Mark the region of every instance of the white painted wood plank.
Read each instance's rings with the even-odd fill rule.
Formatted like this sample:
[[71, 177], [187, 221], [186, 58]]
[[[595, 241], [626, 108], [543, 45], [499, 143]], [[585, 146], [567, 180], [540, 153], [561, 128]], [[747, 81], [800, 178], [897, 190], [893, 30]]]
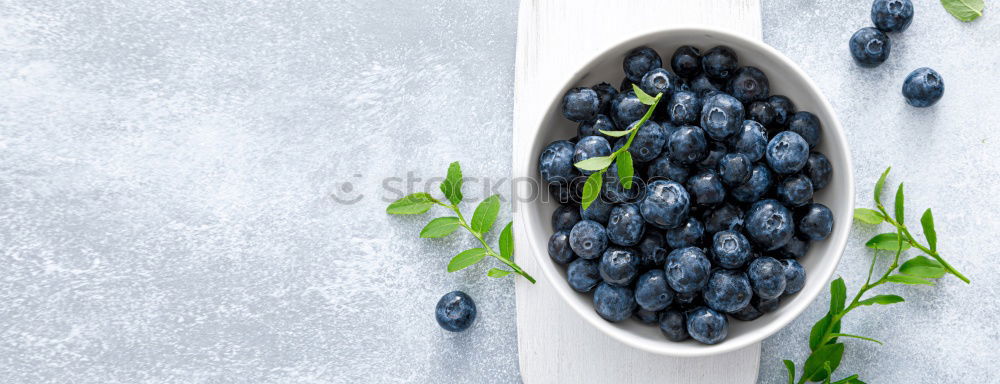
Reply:
[[[520, 142], [539, 122], [549, 102], [578, 65], [607, 47], [625, 38], [672, 25], [709, 25], [725, 28], [756, 38], [761, 38], [760, 9], [759, 0], [736, 0], [662, 1], [650, 0], [607, 1], [591, 0], [558, 1], [524, 0], [520, 3], [515, 78], [514, 143]], [[579, 317], [557, 294], [549, 281], [542, 279], [535, 286], [519, 278], [516, 285], [519, 359], [522, 378], [525, 383], [567, 382], [572, 383], [633, 383], [656, 382], [697, 383], [756, 383], [760, 351], [759, 344], [728, 354], [705, 358], [680, 359], [651, 354], [633, 349], [606, 336]], [[536, 262], [525, 246], [517, 250], [519, 264], [537, 276], [541, 275]], [[515, 225], [515, 231], [523, 231], [523, 227]]]

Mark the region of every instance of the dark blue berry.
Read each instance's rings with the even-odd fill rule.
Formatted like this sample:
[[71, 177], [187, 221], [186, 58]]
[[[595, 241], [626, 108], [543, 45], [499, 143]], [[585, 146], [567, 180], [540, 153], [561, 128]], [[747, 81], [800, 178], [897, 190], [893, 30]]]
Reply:
[[594, 119], [599, 111], [600, 103], [600, 98], [594, 90], [589, 88], [577, 87], [569, 90], [564, 94], [562, 102], [562, 113], [567, 119], [578, 122], [591, 120]]
[[665, 240], [670, 247], [674, 249], [700, 245], [704, 237], [705, 229], [704, 225], [698, 220], [694, 218], [688, 218], [685, 223], [675, 228], [667, 230], [664, 235]]
[[689, 178], [686, 185], [693, 202], [700, 205], [713, 205], [721, 203], [725, 199], [726, 192], [719, 175], [713, 170], [704, 170]]
[[806, 272], [802, 265], [797, 261], [793, 259], [785, 259], [780, 261], [784, 267], [784, 274], [786, 282], [785, 289], [783, 294], [787, 295], [794, 294], [800, 291], [804, 286], [806, 278]]
[[732, 186], [736, 186], [741, 185], [749, 179], [752, 173], [753, 165], [752, 161], [746, 154], [740, 153], [728, 153], [719, 161], [718, 168], [718, 172], [720, 179], [725, 185]]
[[543, 150], [539, 157], [539, 163], [538, 168], [542, 179], [549, 183], [555, 184], [566, 185], [579, 174], [574, 164], [573, 158], [574, 154], [574, 144], [565, 140], [560, 140], [551, 143]]
[[804, 111], [800, 111], [791, 116], [788, 122], [788, 130], [797, 133], [808, 143], [810, 148], [816, 147], [821, 142], [821, 123], [817, 116], [809, 112]]
[[826, 187], [830, 182], [832, 175], [832, 166], [826, 156], [818, 152], [811, 152], [803, 171], [810, 179], [813, 185], [813, 189], [818, 191]]
[[655, 96], [660, 93], [663, 93], [662, 99], [668, 100], [674, 92], [680, 90], [681, 82], [680, 78], [676, 75], [662, 68], [655, 68], [643, 75], [639, 85], [642, 90], [651, 96]]
[[752, 321], [758, 318], [764, 314], [758, 310], [751, 304], [753, 303], [749, 303], [741, 309], [735, 312], [730, 313], [731, 316], [736, 319], [742, 321]]
[[640, 257], [640, 267], [644, 269], [657, 268], [663, 268], [667, 254], [664, 244], [663, 236], [657, 232], [651, 231], [647, 231], [637, 246]]
[[578, 127], [578, 138], [581, 139], [588, 136], [601, 136], [610, 141], [611, 137], [600, 132], [600, 130], [609, 131], [616, 131], [617, 128], [612, 121], [611, 118], [603, 114], [598, 114], [594, 120], [581, 122]]
[[671, 159], [667, 153], [663, 153], [648, 166], [646, 174], [649, 180], [670, 180], [682, 183], [686, 181], [689, 175], [689, 171], [686, 166]]
[[608, 248], [608, 241], [605, 228], [600, 224], [594, 221], [588, 220], [583, 220], [576, 224], [570, 232], [569, 238], [571, 249], [580, 257], [587, 259], [594, 259], [600, 256]]
[[599, 106], [599, 113], [607, 113], [610, 111], [611, 103], [614, 98], [618, 93], [618, 92], [610, 83], [603, 82], [592, 87], [592, 88], [598, 95], [600, 101]]
[[581, 217], [585, 220], [591, 220], [602, 224], [606, 224], [610, 216], [610, 213], [613, 206], [609, 201], [601, 198], [596, 198], [585, 210], [581, 204], [580, 209]]
[[832, 230], [834, 222], [833, 216], [831, 210], [823, 204], [814, 203], [805, 207], [797, 223], [797, 228], [799, 235], [805, 239], [814, 240], [822, 240], [828, 237]]
[[648, 106], [640, 102], [638, 98], [633, 91], [627, 91], [618, 94], [612, 101], [611, 108], [611, 116], [617, 127], [627, 127], [634, 122], [639, 120], [643, 117], [647, 110]]
[[700, 115], [701, 105], [701, 100], [696, 93], [689, 91], [679, 91], [674, 93], [667, 105], [667, 110], [670, 117], [670, 121], [674, 124], [683, 125], [696, 124]]
[[695, 307], [703, 305], [701, 291], [689, 292], [676, 292], [675, 290], [675, 295], [674, 299], [677, 307], [686, 309]]
[[787, 177], [778, 183], [776, 193], [780, 202], [790, 207], [799, 207], [811, 201], [813, 196], [813, 188], [811, 180], [807, 176], [800, 174]]
[[[574, 164], [593, 157], [608, 156], [610, 155], [612, 151], [610, 143], [604, 137], [598, 136], [588, 136], [580, 139], [577, 143], [574, 150], [573, 161]], [[581, 173], [588, 175], [594, 172], [590, 171], [581, 170]]]
[[567, 231], [571, 230], [574, 225], [582, 219], [578, 209], [570, 206], [558, 206], [552, 214], [551, 224], [554, 231], [566, 230]]
[[460, 332], [469, 328], [475, 320], [477, 313], [475, 302], [466, 293], [459, 291], [454, 291], [448, 293], [441, 297], [436, 306], [435, 315], [438, 324], [444, 329], [451, 332]]
[[776, 112], [772, 105], [768, 101], [757, 100], [746, 107], [746, 112], [749, 119], [757, 122], [764, 126], [769, 126], [774, 125], [774, 121], [776, 117]]
[[688, 339], [689, 335], [687, 331], [686, 316], [681, 312], [675, 309], [671, 309], [666, 311], [661, 312], [659, 316], [659, 328], [668, 340], [679, 342]]
[[757, 296], [753, 296], [755, 297], [751, 300], [751, 304], [755, 306], [760, 312], [765, 313], [769, 313], [774, 311], [778, 309], [780, 302], [780, 297], [769, 299], [764, 299]]
[[747, 233], [752, 241], [765, 251], [772, 251], [786, 245], [795, 232], [795, 224], [791, 211], [774, 199], [766, 199], [755, 202], [747, 212], [744, 224]]
[[754, 101], [766, 99], [769, 95], [770, 90], [768, 77], [759, 69], [751, 66], [747, 66], [739, 69], [729, 81], [729, 88], [731, 95], [744, 104], [748, 104]]
[[720, 142], [713, 141], [710, 142], [707, 156], [697, 164], [697, 168], [701, 170], [717, 170], [719, 162], [725, 154], [729, 152], [728, 148]]
[[723, 93], [717, 93], [704, 98], [702, 107], [700, 119], [702, 127], [707, 135], [714, 140], [721, 141], [735, 134], [740, 127], [744, 119], [744, 106], [737, 98]]
[[784, 258], [791, 258], [796, 259], [804, 257], [809, 248], [809, 242], [798, 238], [799, 237], [793, 236], [786, 245], [778, 249], [777, 252], [778, 256]]
[[773, 177], [771, 172], [765, 164], [758, 163], [752, 169], [750, 178], [744, 183], [730, 190], [730, 195], [739, 202], [750, 203], [757, 201], [769, 191], [773, 182]]
[[648, 184], [646, 188], [646, 193], [640, 205], [640, 211], [646, 222], [660, 228], [667, 229], [677, 227], [687, 218], [690, 208], [690, 196], [681, 184], [673, 181], [656, 180]]
[[936, 103], [943, 96], [944, 90], [943, 78], [935, 70], [925, 67], [914, 70], [908, 75], [905, 80], [902, 88], [902, 92], [908, 104], [915, 107], [928, 107]]
[[[583, 187], [586, 177], [578, 175], [567, 183], [549, 183], [548, 188], [549, 194], [553, 199], [557, 203], [574, 207], [577, 207], [580, 203], [582, 199], [582, 193]], [[543, 196], [541, 201], [546, 202], [550, 201], [547, 197]]]
[[711, 251], [715, 264], [724, 268], [733, 269], [741, 268], [748, 262], [751, 257], [751, 246], [748, 240], [739, 232], [732, 230], [724, 230], [714, 234]]
[[753, 163], [764, 157], [768, 141], [767, 129], [759, 122], [751, 120], [744, 120], [740, 128], [731, 140], [733, 151], [745, 154]]
[[653, 324], [658, 322], [659, 312], [653, 311], [649, 311], [642, 308], [637, 308], [633, 314], [636, 319], [645, 324]]
[[599, 267], [599, 271], [602, 278], [605, 282], [623, 286], [627, 286], [631, 284], [637, 276], [639, 271], [639, 256], [631, 249], [612, 246], [605, 250], [600, 260]]
[[671, 67], [674, 73], [685, 78], [691, 78], [700, 73], [701, 71], [701, 57], [699, 49], [692, 46], [686, 45], [678, 48], [674, 53], [671, 59]]
[[665, 267], [665, 271], [668, 283], [673, 290], [677, 292], [687, 293], [696, 292], [702, 290], [707, 283], [711, 268], [710, 262], [704, 253], [700, 248], [692, 247], [673, 250], [668, 256]]
[[709, 308], [703, 307], [698, 307], [687, 314], [687, 331], [692, 338], [704, 344], [716, 344], [722, 341], [727, 337], [728, 331], [728, 321], [725, 315]]
[[637, 303], [640, 307], [649, 311], [659, 311], [667, 308], [673, 302], [673, 291], [669, 288], [664, 271], [661, 269], [655, 269], [646, 272], [640, 276], [636, 283], [635, 294]]
[[643, 190], [643, 185], [642, 180], [635, 176], [632, 177], [633, 185], [627, 190], [621, 183], [618, 171], [618, 164], [616, 163], [611, 165], [603, 175], [603, 186], [601, 189], [601, 196], [611, 203], [618, 203], [631, 202], [636, 200], [640, 197]]
[[717, 46], [707, 51], [702, 57], [702, 69], [710, 78], [718, 80], [724, 80], [729, 78], [734, 74], [738, 67], [738, 58], [734, 51], [730, 48], [725, 46]]
[[809, 153], [809, 145], [799, 134], [789, 131], [783, 131], [774, 136], [768, 144], [765, 156], [768, 164], [771, 169], [780, 174], [789, 174], [796, 173], [804, 167], [808, 159]]
[[607, 227], [607, 235], [609, 240], [613, 243], [623, 246], [632, 246], [639, 243], [645, 230], [645, 222], [640, 212], [638, 204], [627, 203], [617, 205], [612, 208]]
[[711, 79], [704, 73], [700, 73], [693, 78], [690, 82], [690, 91], [696, 93], [699, 97], [703, 97], [713, 92], [717, 92], [722, 89], [722, 85], [718, 83], [718, 81]]
[[623, 63], [623, 68], [627, 79], [632, 82], [638, 84], [646, 73], [656, 68], [662, 68], [662, 61], [657, 52], [650, 48], [646, 47], [638, 47], [629, 52], [625, 57]]
[[871, 19], [876, 28], [884, 32], [902, 32], [906, 30], [912, 21], [914, 13], [914, 8], [911, 0], [874, 0], [871, 11]]
[[851, 38], [849, 44], [850, 51], [856, 63], [863, 67], [874, 67], [879, 65], [887, 59], [891, 50], [891, 41], [887, 35], [878, 29], [871, 27], [866, 27], [857, 31]]
[[[651, 161], [660, 155], [666, 143], [667, 138], [663, 130], [660, 125], [652, 121], [647, 121], [639, 129], [634, 138], [628, 150], [635, 162], [647, 162]], [[619, 139], [627, 142], [628, 135]], [[630, 124], [627, 129], [632, 129], [635, 124]]]
[[754, 292], [758, 296], [763, 299], [772, 299], [778, 297], [785, 292], [786, 284], [786, 279], [784, 273], [784, 265], [776, 259], [769, 257], [761, 257], [752, 261], [747, 270], [747, 275]]
[[721, 231], [737, 229], [743, 227], [743, 211], [735, 205], [726, 203], [710, 211], [707, 211], [704, 216], [705, 232], [708, 236], [712, 236]]
[[667, 142], [667, 151], [671, 159], [681, 164], [692, 164], [697, 163], [704, 159], [708, 153], [708, 144], [703, 130], [699, 126], [682, 126], [672, 133]]
[[598, 286], [594, 293], [593, 301], [596, 312], [604, 319], [611, 322], [617, 322], [625, 320], [632, 314], [636, 307], [636, 303], [632, 289], [625, 287], [602, 282]]
[[601, 280], [598, 268], [598, 262], [594, 260], [590, 260], [579, 258], [569, 264], [567, 268], [567, 279], [570, 286], [575, 290], [582, 293], [590, 292]]
[[787, 126], [788, 118], [792, 116], [796, 112], [796, 108], [793, 102], [788, 97], [781, 95], [773, 95], [766, 100], [773, 108], [775, 112], [774, 125], [779, 127], [783, 127]]
[[739, 271], [721, 269], [712, 272], [707, 285], [703, 293], [703, 298], [706, 304], [711, 308], [717, 311], [726, 313], [735, 312], [745, 307], [750, 301], [753, 295], [749, 280], [743, 272]]
[[550, 258], [559, 264], [565, 265], [571, 262], [576, 257], [569, 243], [569, 230], [561, 230], [556, 232], [550, 237], [547, 248]]

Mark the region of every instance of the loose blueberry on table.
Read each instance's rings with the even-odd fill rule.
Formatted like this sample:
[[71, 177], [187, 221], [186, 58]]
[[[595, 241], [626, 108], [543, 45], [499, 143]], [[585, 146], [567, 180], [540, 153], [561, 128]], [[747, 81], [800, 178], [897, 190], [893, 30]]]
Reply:
[[[591, 294], [596, 313], [609, 322], [634, 321], [659, 326], [667, 340], [716, 344], [726, 340], [730, 321], [752, 321], [780, 309], [782, 298], [798, 293], [805, 284], [809, 242], [822, 241], [833, 231], [833, 216], [817, 194], [832, 182], [833, 168], [822, 152], [822, 118], [797, 107], [788, 97], [772, 94], [765, 68], [741, 66], [734, 50], [723, 46], [702, 49], [685, 45], [677, 49], [666, 63], [653, 48], [636, 47], [624, 57], [622, 88], [615, 90], [609, 81], [588, 87], [571, 88], [563, 98], [563, 116], [579, 125], [573, 139], [551, 142], [539, 155], [538, 172], [562, 205], [553, 213], [549, 255], [556, 264], [565, 265], [569, 287], [582, 294]], [[888, 55], [888, 39], [880, 29], [871, 28], [858, 36], [860, 62], [878, 64]], [[923, 73], [909, 86], [916, 100], [934, 100], [933, 78]], [[580, 169], [579, 161], [606, 158], [603, 169]], [[890, 20], [895, 32], [906, 28]], [[562, 194], [576, 199], [567, 203]], [[898, 0], [889, 0], [890, 11]], [[631, 173], [628, 184], [621, 180]]]
[[472, 298], [462, 291], [454, 291], [446, 294], [439, 300], [436, 306], [435, 315], [438, 324], [444, 329], [451, 332], [460, 332], [465, 330], [471, 326], [475, 319], [477, 314], [476, 306]]

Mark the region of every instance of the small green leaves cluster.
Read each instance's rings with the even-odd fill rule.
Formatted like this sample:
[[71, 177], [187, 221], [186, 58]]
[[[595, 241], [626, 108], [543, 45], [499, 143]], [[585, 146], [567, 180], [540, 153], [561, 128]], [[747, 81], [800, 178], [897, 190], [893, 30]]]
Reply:
[[633, 83], [633, 89], [640, 102], [649, 107], [643, 117], [630, 129], [618, 131], [598, 130], [609, 137], [621, 137], [630, 135], [624, 146], [608, 156], [593, 157], [574, 164], [577, 168], [588, 171], [594, 171], [585, 182], [582, 197], [582, 206], [586, 210], [590, 205], [600, 194], [604, 174], [613, 163], [617, 163], [618, 180], [625, 189], [631, 189], [633, 183], [634, 171], [632, 158], [629, 149], [638, 131], [651, 117], [656, 107], [662, 98], [663, 94], [659, 93], [654, 97], [649, 95]]
[[[881, 233], [866, 242], [866, 246], [875, 250], [865, 282], [848, 304], [846, 282], [841, 278], [832, 281], [830, 287], [831, 298], [829, 310], [812, 328], [809, 335], [810, 355], [802, 366], [802, 373], [796, 382], [796, 365], [790, 360], [783, 360], [788, 372], [788, 382], [792, 384], [810, 381], [828, 383], [863, 383], [857, 374], [832, 382], [832, 375], [840, 365], [845, 346], [841, 338], [852, 338], [882, 344], [877, 339], [841, 332], [842, 318], [856, 308], [878, 305], [889, 305], [904, 302], [904, 297], [888, 294], [866, 295], [873, 289], [884, 284], [935, 285], [933, 280], [950, 273], [968, 284], [968, 279], [948, 264], [937, 252], [937, 241], [932, 212], [928, 208], [920, 219], [928, 245], [924, 246], [911, 234], [905, 223], [904, 187], [902, 183], [896, 190], [892, 216], [881, 202], [883, 187], [891, 167], [885, 170], [875, 185], [874, 198], [876, 209], [856, 208], [854, 216], [857, 221], [873, 225], [888, 223], [894, 227], [894, 232]], [[873, 281], [875, 265], [880, 250], [890, 251], [894, 253], [892, 262], [880, 277]], [[902, 252], [915, 247], [925, 254], [913, 257], [900, 264]]]
[[463, 178], [459, 162], [454, 162], [449, 167], [446, 178], [439, 187], [448, 202], [438, 200], [428, 193], [421, 192], [408, 195], [390, 204], [385, 211], [389, 214], [424, 214], [436, 205], [452, 210], [455, 215], [436, 218], [427, 223], [420, 233], [420, 238], [440, 238], [448, 236], [460, 228], [468, 230], [482, 246], [462, 251], [452, 258], [447, 267], [448, 272], [458, 271], [480, 262], [488, 256], [494, 257], [510, 269], [493, 268], [487, 272], [488, 277], [501, 278], [514, 273], [522, 276], [532, 283], [537, 281], [513, 261], [514, 241], [512, 231], [512, 222], [508, 223], [501, 232], [497, 252], [489, 246], [484, 237], [493, 227], [500, 209], [500, 198], [496, 195], [490, 196], [479, 204], [473, 214], [471, 221], [467, 221], [458, 208], [463, 199], [462, 191]]
[[957, 19], [963, 22], [970, 22], [982, 16], [985, 4], [984, 5], [984, 0], [941, 0], [942, 6], [952, 15]]

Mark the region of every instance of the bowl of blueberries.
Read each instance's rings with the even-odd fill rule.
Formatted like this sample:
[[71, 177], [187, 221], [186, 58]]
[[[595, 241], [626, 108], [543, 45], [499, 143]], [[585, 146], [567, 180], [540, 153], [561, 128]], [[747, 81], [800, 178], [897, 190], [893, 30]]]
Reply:
[[547, 280], [576, 312], [606, 334], [631, 346], [653, 353], [686, 357], [711, 355], [740, 349], [772, 335], [799, 315], [819, 294], [831, 278], [845, 247], [853, 210], [854, 189], [847, 141], [833, 109], [813, 82], [793, 62], [769, 46], [723, 30], [704, 28], [675, 28], [647, 34], [620, 43], [585, 63], [553, 98], [535, 131], [526, 136], [528, 150], [516, 151], [515, 175], [538, 179], [544, 192], [538, 200], [516, 202], [516, 214], [524, 229], [518, 240], [536, 257]]

